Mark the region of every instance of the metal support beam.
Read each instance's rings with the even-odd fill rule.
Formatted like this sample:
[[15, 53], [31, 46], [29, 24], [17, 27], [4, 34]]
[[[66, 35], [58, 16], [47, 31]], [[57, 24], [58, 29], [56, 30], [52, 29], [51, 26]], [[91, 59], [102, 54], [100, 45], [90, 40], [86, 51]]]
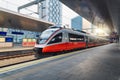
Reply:
[[45, 0], [36, 0], [34, 1], [33, 1], [24, 5], [18, 7], [18, 12], [20, 12], [20, 8], [21, 9], [31, 6], [35, 4], [37, 4]]
[[120, 35], [119, 35], [118, 46], [119, 44], [119, 50], [120, 48]]
[[37, 5], [37, 10], [39, 17], [40, 20], [40, 9], [39, 9], [41, 5], [39, 2]]

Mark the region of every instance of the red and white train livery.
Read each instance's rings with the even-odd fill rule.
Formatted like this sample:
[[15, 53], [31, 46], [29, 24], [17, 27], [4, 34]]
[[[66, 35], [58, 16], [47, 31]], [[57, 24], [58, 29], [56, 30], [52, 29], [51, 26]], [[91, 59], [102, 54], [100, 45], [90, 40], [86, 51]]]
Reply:
[[84, 48], [95, 46], [101, 45], [106, 43], [107, 41], [108, 43], [108, 40], [103, 38], [96, 37], [88, 35], [88, 34], [73, 30], [59, 27], [55, 26], [53, 26], [44, 31], [43, 32], [40, 36], [39, 39], [38, 39], [34, 49], [35, 53], [36, 51], [37, 56], [41, 56], [39, 55], [51, 52], [59, 52], [71, 50], [75, 49]]

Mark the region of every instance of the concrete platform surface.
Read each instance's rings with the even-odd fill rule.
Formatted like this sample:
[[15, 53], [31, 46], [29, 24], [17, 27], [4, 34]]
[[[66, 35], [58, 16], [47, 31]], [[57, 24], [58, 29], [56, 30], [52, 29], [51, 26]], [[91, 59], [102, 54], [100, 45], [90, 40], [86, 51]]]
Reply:
[[8, 71], [0, 74], [0, 80], [120, 80], [120, 50], [117, 45], [117, 44], [112, 43], [114, 44], [110, 44], [102, 46], [92, 48], [82, 51], [77, 51], [76, 53], [72, 54], [70, 53], [66, 54], [63, 56], [53, 59], [48, 59], [48, 61], [40, 62], [40, 60], [34, 61], [34, 63], [30, 63], [35, 65], [31, 65], [29, 64], [25, 66], [27, 67], [19, 66], [22, 67], [14, 70]]

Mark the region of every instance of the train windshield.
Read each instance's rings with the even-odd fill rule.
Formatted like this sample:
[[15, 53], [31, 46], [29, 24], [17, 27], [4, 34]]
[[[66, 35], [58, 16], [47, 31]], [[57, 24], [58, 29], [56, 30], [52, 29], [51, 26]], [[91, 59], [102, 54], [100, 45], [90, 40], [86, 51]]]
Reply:
[[58, 30], [58, 28], [56, 29], [49, 29], [44, 31], [41, 35], [38, 41], [38, 44], [44, 44], [51, 35], [57, 30]]

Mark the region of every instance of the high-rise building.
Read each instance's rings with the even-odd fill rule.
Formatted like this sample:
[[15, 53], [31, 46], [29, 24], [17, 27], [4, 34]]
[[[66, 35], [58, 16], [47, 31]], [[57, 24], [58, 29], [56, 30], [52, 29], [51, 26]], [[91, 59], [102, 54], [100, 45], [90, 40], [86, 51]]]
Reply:
[[71, 27], [76, 30], [82, 30], [82, 22], [83, 24], [82, 17], [80, 16], [78, 16], [72, 19], [71, 20]]
[[82, 30], [82, 17], [74, 11], [72, 10], [68, 7], [62, 3], [58, 0], [44, 0], [38, 5], [40, 5], [39, 10], [39, 18], [44, 20], [52, 22], [56, 24], [65, 25], [69, 26], [69, 28], [73, 28], [77, 30]]
[[44, 20], [46, 20], [52, 22], [56, 24], [61, 24], [61, 4], [59, 0], [45, 0], [40, 3], [39, 13], [39, 17]]

